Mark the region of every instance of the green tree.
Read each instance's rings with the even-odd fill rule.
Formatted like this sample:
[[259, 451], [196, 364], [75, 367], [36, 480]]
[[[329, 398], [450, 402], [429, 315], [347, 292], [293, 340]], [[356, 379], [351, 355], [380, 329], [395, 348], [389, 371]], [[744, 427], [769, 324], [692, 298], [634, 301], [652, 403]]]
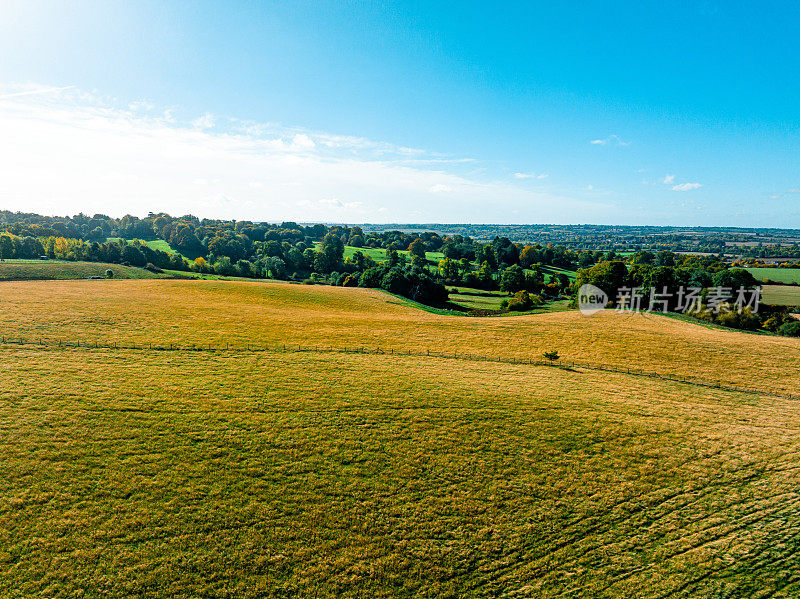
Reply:
[[578, 290], [583, 284], [591, 284], [601, 289], [607, 294], [610, 301], [614, 301], [617, 297], [619, 290], [625, 286], [627, 275], [627, 269], [625, 264], [620, 261], [603, 261], [587, 269], [582, 269], [578, 271], [575, 284], [575, 289]]
[[409, 281], [401, 270], [392, 268], [383, 277], [381, 283], [381, 288], [396, 294], [404, 295], [408, 295], [410, 288]]
[[397, 266], [400, 262], [400, 258], [398, 252], [392, 247], [386, 250], [386, 255], [388, 266], [391, 267]]
[[734, 290], [738, 289], [739, 287], [752, 288], [758, 285], [758, 282], [750, 272], [744, 269], [738, 268], [730, 268], [715, 273], [713, 277], [713, 285], [717, 287], [728, 287]]
[[12, 258], [14, 253], [13, 243], [10, 235], [4, 234], [0, 236], [0, 259], [4, 260]]
[[508, 300], [507, 306], [510, 311], [525, 311], [531, 309], [534, 303], [533, 299], [527, 291], [521, 290], [514, 294], [514, 296]]
[[458, 275], [459, 271], [458, 264], [456, 261], [449, 258], [445, 258], [440, 261], [438, 265], [440, 272], [445, 279], [453, 281], [458, 279]]
[[408, 249], [409, 253], [412, 257], [416, 256], [425, 261], [426, 255], [426, 248], [425, 244], [421, 239], [417, 238], [409, 245]]
[[525, 286], [525, 274], [523, 269], [519, 265], [514, 265], [507, 268], [502, 272], [500, 284], [501, 291], [512, 293], [522, 290]]
[[484, 288], [494, 288], [494, 269], [490, 265], [488, 261], [484, 261], [481, 265], [477, 276], [480, 283]]
[[314, 260], [314, 269], [318, 272], [327, 274], [339, 269], [342, 264], [344, 253], [344, 243], [339, 235], [332, 233], [328, 233], [324, 237], [316, 256]]

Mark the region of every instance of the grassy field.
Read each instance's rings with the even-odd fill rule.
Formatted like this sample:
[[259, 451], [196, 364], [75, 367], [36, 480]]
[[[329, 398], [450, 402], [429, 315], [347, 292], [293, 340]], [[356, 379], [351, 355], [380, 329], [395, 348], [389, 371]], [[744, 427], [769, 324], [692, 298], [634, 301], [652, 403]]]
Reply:
[[489, 310], [501, 310], [501, 301], [510, 299], [507, 293], [496, 291], [489, 291], [464, 287], [448, 287], [449, 291], [454, 290], [458, 293], [450, 293], [449, 298], [450, 301], [466, 308], [472, 309]]
[[576, 271], [564, 269], [559, 267], [546, 265], [542, 267], [542, 271], [546, 276], [546, 281], [549, 275], [560, 274], [564, 274], [568, 277], [570, 281], [574, 281], [577, 275]]
[[770, 280], [785, 283], [796, 283], [800, 284], [800, 269], [778, 268], [765, 267], [763, 268], [745, 268], [757, 279], [763, 281]]
[[7, 260], [0, 263], [0, 281], [37, 279], [44, 280], [83, 279], [93, 276], [105, 277], [108, 269], [113, 272], [116, 279], [142, 279], [165, 278], [166, 274], [152, 273], [141, 268], [124, 266], [116, 264], [49, 260]]
[[[141, 241], [146, 245], [152, 249], [162, 251], [168, 253], [172, 253], [182, 255], [192, 261], [196, 256], [189, 258], [189, 256], [183, 254], [179, 251], [173, 248], [167, 241], [160, 239], [153, 240]], [[110, 237], [106, 241], [113, 242], [118, 241], [124, 238]], [[133, 239], [127, 239], [128, 243]]]
[[765, 304], [774, 305], [781, 305], [800, 308], [800, 287], [792, 286], [770, 285], [764, 285], [762, 288], [762, 299]]
[[[364, 256], [369, 257], [379, 263], [384, 262], [386, 258], [386, 250], [381, 248], [377, 248], [345, 246], [344, 255], [345, 259], [351, 258], [357, 252], [361, 252]], [[445, 256], [440, 252], [426, 252], [426, 259], [431, 262], [437, 263]], [[408, 255], [408, 250], [398, 250], [398, 254]], [[318, 249], [322, 242], [315, 242], [315, 249]]]
[[[0, 344], [0, 592], [8, 596], [206, 597], [794, 597], [800, 592], [796, 553], [800, 546], [800, 414], [794, 401], [619, 374], [428, 357], [313, 353], [183, 352], [41, 348]], [[661, 317], [603, 312], [587, 319], [574, 312], [492, 319], [458, 318], [420, 312], [375, 290], [267, 283], [167, 280], [4, 282], [0, 313], [4, 334], [145, 342], [357, 344], [525, 355], [557, 347], [562, 355], [721, 378], [765, 389], [796, 391], [800, 341], [708, 329]]]
[[305, 285], [264, 281], [250, 282], [174, 280], [110, 281], [5, 282], [3, 288], [2, 322], [5, 335], [41, 336], [53, 339], [147, 343], [161, 338], [184, 345], [195, 344], [233, 345], [297, 343], [305, 345], [357, 345], [401, 349], [438, 348], [496, 356], [540, 356], [543, 351], [557, 349], [565, 360], [583, 360], [626, 367], [633, 362], [639, 367], [679, 375], [692, 375], [791, 392], [796, 390], [796, 374], [800, 364], [800, 339], [771, 337], [759, 338], [747, 333], [712, 330], [656, 315], [604, 311], [588, 318], [575, 311], [508, 318], [445, 317], [420, 311], [379, 290]]

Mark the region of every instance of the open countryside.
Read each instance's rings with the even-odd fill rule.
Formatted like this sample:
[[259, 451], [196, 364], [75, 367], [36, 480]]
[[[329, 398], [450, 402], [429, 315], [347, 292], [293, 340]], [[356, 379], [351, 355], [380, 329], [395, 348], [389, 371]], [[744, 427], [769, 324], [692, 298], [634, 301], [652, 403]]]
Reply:
[[[18, 482], [3, 489], [3, 582], [28, 594], [60, 595], [78, 589], [174, 596], [217, 594], [232, 588], [241, 596], [289, 594], [487, 594], [512, 587], [521, 596], [635, 596], [788, 589], [799, 580], [786, 565], [796, 546], [791, 520], [797, 498], [793, 456], [798, 450], [796, 404], [778, 393], [796, 390], [800, 341], [710, 329], [662, 317], [608, 313], [585, 319], [575, 311], [501, 319], [442, 316], [418, 310], [380, 291], [266, 282], [114, 280], [3, 282], [5, 335], [51, 341], [51, 346], [3, 344], [2, 402], [7, 415], [1, 480]], [[725, 380], [758, 390], [741, 394], [621, 373], [481, 361], [479, 356], [530, 357], [555, 346], [569, 359], [625, 366], [635, 354], [637, 366], [664, 373]], [[388, 353], [429, 349], [454, 354], [449, 358]], [[384, 353], [330, 353], [325, 348], [383, 348]], [[188, 346], [180, 352], [147, 350], [148, 344]], [[139, 346], [136, 350], [85, 347], [94, 343]], [[317, 351], [279, 351], [297, 344]], [[274, 350], [252, 353], [258, 343]], [[55, 341], [84, 346], [56, 348]], [[146, 563], [147, 576], [135, 574]]]
[[759, 3], [521, 2], [156, 1], [7, 0], [0, 5], [0, 109], [0, 599], [799, 599], [800, 595], [800, 233], [800, 2]]

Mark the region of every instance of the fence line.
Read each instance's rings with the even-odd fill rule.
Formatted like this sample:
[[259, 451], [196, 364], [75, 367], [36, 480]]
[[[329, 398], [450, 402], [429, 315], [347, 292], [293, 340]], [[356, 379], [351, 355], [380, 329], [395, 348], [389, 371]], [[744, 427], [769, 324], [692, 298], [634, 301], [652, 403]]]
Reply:
[[777, 391], [750, 388], [692, 377], [674, 375], [603, 364], [574, 361], [559, 361], [536, 358], [525, 358], [505, 357], [501, 355], [477, 354], [425, 350], [415, 351], [392, 348], [370, 347], [359, 345], [339, 347], [324, 345], [305, 346], [301, 344], [256, 345], [247, 343], [244, 347], [227, 344], [222, 346], [191, 344], [187, 345], [142, 343], [88, 342], [1, 336], [0, 344], [49, 347], [174, 352], [205, 352], [209, 353], [224, 352], [255, 353], [328, 353], [390, 355], [420, 357], [430, 357], [478, 362], [483, 362], [550, 367], [568, 370], [576, 368], [664, 380], [715, 389], [790, 399], [800, 399], [800, 395]]

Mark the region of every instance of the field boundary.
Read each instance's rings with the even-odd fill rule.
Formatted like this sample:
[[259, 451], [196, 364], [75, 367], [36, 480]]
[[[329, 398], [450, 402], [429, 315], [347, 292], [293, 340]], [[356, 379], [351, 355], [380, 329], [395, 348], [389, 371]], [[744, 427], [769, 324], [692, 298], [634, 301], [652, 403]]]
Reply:
[[300, 344], [259, 345], [255, 344], [215, 346], [211, 344], [170, 344], [65, 341], [41, 338], [12, 337], [0, 336], [0, 345], [34, 346], [67, 349], [74, 348], [162, 352], [249, 353], [307, 353], [364, 354], [398, 356], [423, 357], [482, 362], [549, 367], [567, 370], [578, 368], [586, 370], [605, 372], [662, 380], [706, 388], [771, 397], [778, 397], [792, 400], [800, 398], [800, 394], [743, 387], [719, 381], [713, 381], [700, 378], [674, 375], [632, 368], [577, 361], [553, 361], [537, 358], [520, 358], [497, 355], [422, 350], [416, 351], [358, 345], [338, 347], [329, 345], [319, 345], [307, 346]]

